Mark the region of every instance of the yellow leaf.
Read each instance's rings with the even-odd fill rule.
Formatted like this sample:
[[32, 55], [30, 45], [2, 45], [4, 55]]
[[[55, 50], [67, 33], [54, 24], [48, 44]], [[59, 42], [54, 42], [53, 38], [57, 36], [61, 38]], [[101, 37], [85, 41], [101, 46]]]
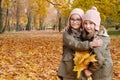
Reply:
[[89, 77], [88, 80], [92, 80], [92, 77]]
[[0, 78], [0, 80], [6, 80], [4, 78]]
[[32, 79], [30, 80], [38, 80], [35, 74], [36, 73], [30, 72], [29, 75]]
[[23, 80], [28, 80], [28, 79], [25, 74], [21, 74], [15, 78], [18, 78], [16, 79]]
[[79, 78], [82, 71], [82, 70], [86, 69], [89, 63], [92, 62], [96, 62], [97, 60], [95, 58], [96, 55], [89, 55], [91, 54], [87, 51], [85, 52], [76, 52], [75, 55], [74, 60], [73, 58], [75, 66], [74, 67], [73, 71], [77, 71], [77, 78]]
[[77, 78], [79, 78], [82, 71], [83, 70], [87, 67], [83, 65], [85, 64], [82, 64], [78, 66], [74, 66], [74, 67], [73, 71], [77, 71]]
[[90, 56], [91, 55], [87, 53], [89, 52], [77, 52], [76, 51], [74, 60], [75, 64], [81, 64], [81, 62], [85, 61], [83, 60]]

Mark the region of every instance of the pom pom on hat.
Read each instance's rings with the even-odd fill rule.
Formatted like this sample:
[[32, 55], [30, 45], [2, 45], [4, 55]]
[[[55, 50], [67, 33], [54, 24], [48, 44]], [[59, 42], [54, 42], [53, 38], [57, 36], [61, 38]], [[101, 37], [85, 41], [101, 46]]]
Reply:
[[97, 30], [97, 32], [100, 28], [100, 21], [101, 23], [100, 13], [98, 12], [96, 7], [94, 6], [89, 10], [87, 11], [83, 17], [83, 23], [85, 20], [89, 20], [93, 22], [96, 26], [95, 25], [95, 30]]
[[97, 10], [98, 9], [94, 6], [93, 5], [91, 9], [93, 10]]

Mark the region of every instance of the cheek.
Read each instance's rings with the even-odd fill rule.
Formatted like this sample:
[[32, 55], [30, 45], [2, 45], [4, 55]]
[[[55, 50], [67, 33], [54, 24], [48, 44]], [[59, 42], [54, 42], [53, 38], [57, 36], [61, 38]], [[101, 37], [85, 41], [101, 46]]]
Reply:
[[90, 28], [93, 30], [95, 30], [95, 26], [94, 25]]
[[80, 22], [79, 24], [81, 27], [82, 23], [82, 22]]
[[73, 25], [70, 21], [69, 24], [71, 27]]
[[83, 25], [84, 29], [88, 30], [87, 29], [87, 26], [85, 25]]

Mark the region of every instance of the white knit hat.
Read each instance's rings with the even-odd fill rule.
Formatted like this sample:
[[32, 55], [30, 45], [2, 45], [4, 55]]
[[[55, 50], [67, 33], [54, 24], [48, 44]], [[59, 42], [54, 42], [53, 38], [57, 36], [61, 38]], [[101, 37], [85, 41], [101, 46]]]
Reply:
[[93, 24], [94, 22], [96, 26], [95, 29], [98, 30], [100, 29], [100, 23], [101, 21], [100, 14], [97, 10], [97, 8], [93, 6], [90, 10], [87, 11], [83, 17], [83, 24], [85, 20], [89, 20], [93, 22]]

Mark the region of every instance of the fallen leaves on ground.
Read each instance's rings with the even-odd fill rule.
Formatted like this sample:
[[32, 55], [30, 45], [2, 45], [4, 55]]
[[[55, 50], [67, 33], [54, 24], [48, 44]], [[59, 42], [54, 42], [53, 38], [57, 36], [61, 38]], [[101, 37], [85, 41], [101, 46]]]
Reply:
[[120, 80], [120, 36], [111, 36], [111, 41], [110, 48], [112, 56], [113, 61], [114, 65], [113, 63], [114, 69], [114, 76], [113, 80]]
[[[62, 34], [58, 32], [40, 31], [28, 31], [24, 32], [15, 32], [0, 34], [0, 80], [59, 80], [57, 77], [57, 70], [61, 59], [62, 49]], [[111, 43], [110, 47], [113, 60], [114, 64], [114, 76], [113, 80], [119, 80], [120, 78], [120, 37], [111, 37]]]
[[58, 79], [56, 75], [57, 69], [59, 64], [62, 51], [62, 37], [60, 33], [56, 32], [46, 32], [48, 33], [40, 32], [26, 32], [22, 33], [18, 32], [20, 33], [9, 33], [1, 34], [0, 37], [0, 80], [56, 80]]

